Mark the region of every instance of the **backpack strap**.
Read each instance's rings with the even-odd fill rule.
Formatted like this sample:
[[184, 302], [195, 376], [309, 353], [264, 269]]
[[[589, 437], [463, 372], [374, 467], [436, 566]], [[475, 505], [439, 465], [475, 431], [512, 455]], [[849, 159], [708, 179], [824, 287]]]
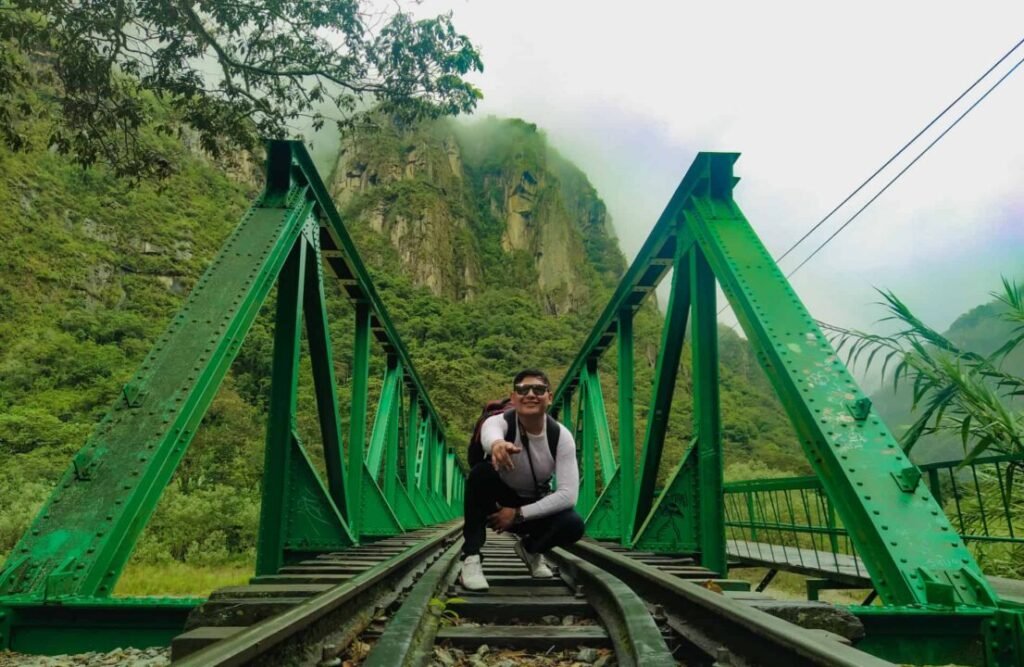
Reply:
[[[557, 447], [560, 437], [560, 431], [561, 427], [557, 420], [553, 418], [550, 414], [546, 414], [546, 429], [549, 451], [553, 460], [556, 460]], [[504, 417], [507, 425], [506, 434], [506, 440], [514, 443], [517, 435], [517, 427], [518, 421], [515, 410], [509, 410], [504, 413]]]
[[517, 425], [518, 421], [516, 415], [516, 411], [513, 409], [504, 412], [503, 416], [506, 422], [506, 431], [505, 440], [514, 444], [517, 436]]
[[556, 457], [557, 448], [560, 437], [560, 431], [561, 427], [557, 420], [553, 418], [550, 414], [546, 414], [546, 428], [549, 450], [553, 461], [557, 461], [557, 455]]

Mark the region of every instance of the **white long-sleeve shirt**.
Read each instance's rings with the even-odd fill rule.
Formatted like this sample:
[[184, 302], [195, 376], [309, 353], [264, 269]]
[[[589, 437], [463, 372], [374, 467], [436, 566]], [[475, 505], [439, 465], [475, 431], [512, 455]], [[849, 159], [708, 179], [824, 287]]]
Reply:
[[[554, 473], [557, 477], [557, 489], [552, 493], [520, 508], [524, 519], [533, 519], [549, 515], [575, 506], [578, 497], [579, 479], [574, 439], [568, 428], [561, 424], [555, 460], [552, 459], [547, 440], [547, 418], [540, 434], [525, 433], [523, 428], [517, 428], [515, 444], [522, 450], [510, 456], [515, 467], [511, 470], [500, 470], [499, 475], [504, 482], [524, 498], [536, 498], [536, 490], [524, 439], [528, 440], [533, 463], [533, 472], [538, 483], [543, 485]], [[503, 414], [496, 414], [487, 419], [481, 427], [481, 442], [484, 453], [489, 456], [494, 442], [506, 439], [508, 424]]]

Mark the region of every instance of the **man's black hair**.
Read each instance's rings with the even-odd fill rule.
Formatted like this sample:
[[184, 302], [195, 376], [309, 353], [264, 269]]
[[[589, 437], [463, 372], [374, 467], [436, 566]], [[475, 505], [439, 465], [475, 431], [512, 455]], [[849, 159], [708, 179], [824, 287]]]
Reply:
[[548, 376], [542, 371], [538, 369], [525, 369], [516, 374], [513, 381], [513, 385], [517, 385], [526, 377], [539, 377], [543, 379], [545, 384], [550, 388], [550, 382]]

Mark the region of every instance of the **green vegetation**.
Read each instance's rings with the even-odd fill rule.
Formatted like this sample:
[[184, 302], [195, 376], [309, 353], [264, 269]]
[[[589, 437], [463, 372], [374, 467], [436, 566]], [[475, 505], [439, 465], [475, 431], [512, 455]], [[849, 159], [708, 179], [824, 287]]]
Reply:
[[884, 380], [890, 370], [895, 391], [901, 383], [911, 386], [911, 412], [921, 408], [916, 420], [901, 435], [901, 445], [909, 452], [923, 436], [942, 432], [959, 434], [966, 463], [989, 450], [1007, 454], [1024, 455], [1024, 413], [1010, 403], [1024, 394], [1024, 379], [1006, 368], [1005, 362], [1024, 341], [1024, 291], [1016, 283], [1003, 279], [1003, 293], [992, 293], [1002, 310], [998, 317], [1011, 329], [1007, 335], [993, 350], [981, 353], [962, 346], [928, 326], [891, 292], [882, 292], [889, 315], [886, 319], [896, 320], [901, 328], [895, 335], [887, 336], [855, 332], [838, 336], [840, 353], [846, 345], [851, 366], [863, 360], [865, 371], [878, 361]]
[[[178, 169], [177, 155], [160, 138], [173, 135], [197, 138], [203, 150], [217, 158], [258, 147], [262, 138], [290, 136], [297, 122], [319, 129], [328, 119], [347, 129], [362, 116], [356, 110], [372, 103], [389, 114], [410, 121], [472, 111], [482, 93], [461, 77], [483, 68], [478, 53], [469, 39], [455, 30], [450, 13], [417, 21], [396, 2], [383, 6], [362, 0], [256, 1], [240, 4], [223, 0], [170, 4], [157, 0], [112, 3], [101, 0], [1, 0], [0, 5], [0, 137], [12, 151], [51, 147], [86, 167], [97, 164], [109, 165], [119, 176], [166, 176]], [[42, 142], [33, 142], [25, 131], [40, 114], [50, 116], [47, 134]], [[48, 87], [47, 100], [33, 100], [23, 92]]]
[[[892, 393], [881, 393], [890, 405], [883, 404], [883, 413], [892, 426], [907, 424], [900, 437], [901, 445], [919, 461], [963, 461], [960, 465], [940, 470], [932, 487], [960, 534], [982, 538], [968, 542], [984, 570], [991, 575], [1018, 577], [1024, 575], [1024, 544], [1011, 542], [1024, 524], [1024, 415], [1019, 398], [1024, 395], [1024, 292], [1018, 283], [1004, 279], [1002, 292], [992, 292], [994, 300], [961, 316], [944, 335], [921, 321], [908, 306], [892, 293], [882, 292], [889, 319], [897, 323], [900, 331], [890, 336], [852, 332], [838, 337], [840, 352], [845, 347], [851, 365], [862, 361], [865, 369], [880, 363], [883, 379], [892, 379]], [[1004, 460], [994, 463], [982, 462], [989, 456], [1003, 455]]]

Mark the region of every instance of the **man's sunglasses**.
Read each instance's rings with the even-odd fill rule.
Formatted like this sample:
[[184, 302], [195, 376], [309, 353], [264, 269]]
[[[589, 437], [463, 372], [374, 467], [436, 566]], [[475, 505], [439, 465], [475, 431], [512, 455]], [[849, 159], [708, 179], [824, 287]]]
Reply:
[[539, 397], [545, 395], [548, 391], [548, 386], [543, 384], [519, 384], [514, 386], [514, 389], [517, 394], [524, 397], [528, 395], [532, 391], [534, 395]]

